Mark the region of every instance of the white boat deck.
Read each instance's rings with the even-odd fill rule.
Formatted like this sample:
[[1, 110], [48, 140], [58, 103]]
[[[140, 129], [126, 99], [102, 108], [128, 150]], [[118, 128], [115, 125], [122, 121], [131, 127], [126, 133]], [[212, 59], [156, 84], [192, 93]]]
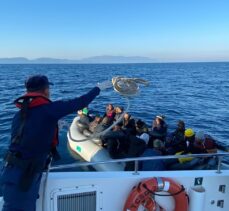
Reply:
[[[166, 171], [154, 171], [142, 172], [137, 170], [137, 164], [134, 172], [115, 171], [101, 172], [49, 172], [47, 182], [45, 182], [45, 173], [44, 173], [41, 184], [40, 193], [40, 197], [37, 201], [37, 211], [121, 211], [129, 211], [127, 210], [123, 210], [125, 202], [133, 187], [137, 185], [139, 182], [148, 178], [159, 177], [164, 177], [169, 178], [178, 183], [184, 186], [186, 192], [189, 196], [189, 211], [229, 211], [229, 170], [228, 165], [221, 169], [221, 159], [219, 159], [217, 169], [213, 170]], [[167, 211], [171, 211], [174, 210], [174, 199], [170, 196], [155, 196], [156, 202]], [[92, 163], [81, 163], [56, 167], [52, 167], [51, 169], [56, 170], [62, 168], [62, 170], [70, 167], [92, 165]], [[153, 157], [149, 158], [138, 158], [124, 159], [127, 160], [136, 160], [135, 165], [141, 159], [163, 159], [159, 157], [157, 158]], [[116, 161], [113, 160], [109, 161], [99, 162], [96, 164], [105, 163], [107, 165]], [[218, 157], [228, 156], [228, 153], [221, 153]], [[0, 209], [3, 203], [0, 200]], [[175, 157], [183, 157], [188, 155], [183, 155]], [[140, 208], [137, 210], [144, 210], [144, 208]], [[194, 156], [202, 156], [200, 155], [191, 155]]]

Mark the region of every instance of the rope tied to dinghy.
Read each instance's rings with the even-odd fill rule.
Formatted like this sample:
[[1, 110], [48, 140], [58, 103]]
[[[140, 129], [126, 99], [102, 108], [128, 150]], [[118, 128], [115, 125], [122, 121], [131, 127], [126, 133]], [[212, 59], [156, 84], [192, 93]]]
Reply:
[[[146, 85], [144, 86], [149, 86], [149, 81], [139, 78], [130, 78], [119, 76], [112, 78], [111, 82], [113, 86], [113, 89], [117, 92], [124, 98], [127, 100], [127, 107], [124, 111], [127, 113], [130, 107], [130, 103], [129, 98], [138, 94], [140, 89], [139, 84]], [[123, 113], [118, 119], [118, 120], [113, 123], [113, 124], [103, 131], [98, 133], [94, 133], [94, 134], [84, 139], [78, 140], [72, 137], [70, 127], [68, 131], [69, 136], [73, 142], [82, 142], [94, 139], [95, 138], [99, 138], [104, 135], [109, 131], [116, 125], [121, 122], [124, 116], [124, 112]]]

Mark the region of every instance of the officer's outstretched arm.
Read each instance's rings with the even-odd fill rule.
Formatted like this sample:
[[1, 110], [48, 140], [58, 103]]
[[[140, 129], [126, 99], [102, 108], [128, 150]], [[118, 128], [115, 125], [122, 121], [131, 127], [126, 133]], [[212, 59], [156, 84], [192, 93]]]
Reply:
[[103, 90], [110, 88], [113, 86], [111, 81], [108, 80], [97, 84], [97, 87], [96, 87], [91, 90], [86, 94], [76, 98], [70, 100], [64, 101], [57, 101], [50, 104], [48, 104], [48, 111], [51, 116], [56, 120], [58, 120], [67, 115], [73, 113], [86, 107], [94, 100], [97, 95], [99, 95], [100, 91]]
[[98, 96], [100, 92], [100, 88], [98, 87], [96, 87], [92, 89], [86, 94], [76, 98], [68, 100], [65, 100], [55, 101], [47, 105], [47, 112], [50, 116], [56, 120], [58, 120], [67, 115], [73, 113], [86, 107], [94, 100], [96, 96]]

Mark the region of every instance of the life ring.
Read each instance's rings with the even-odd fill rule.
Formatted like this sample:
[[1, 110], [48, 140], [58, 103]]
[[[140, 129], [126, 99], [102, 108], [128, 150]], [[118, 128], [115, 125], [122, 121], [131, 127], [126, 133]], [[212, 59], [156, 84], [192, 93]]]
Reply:
[[[123, 211], [137, 211], [140, 206], [144, 206], [148, 211], [164, 210], [162, 207], [158, 208], [157, 204], [152, 197], [152, 195], [167, 196], [173, 196], [173, 197], [175, 201], [175, 207], [174, 211], [187, 211], [188, 209], [188, 197], [183, 186], [179, 184], [168, 178], [151, 178], [139, 183], [136, 187], [133, 188], [126, 201], [125, 204]], [[155, 193], [156, 192], [162, 192], [162, 191], [170, 193], [166, 195]]]

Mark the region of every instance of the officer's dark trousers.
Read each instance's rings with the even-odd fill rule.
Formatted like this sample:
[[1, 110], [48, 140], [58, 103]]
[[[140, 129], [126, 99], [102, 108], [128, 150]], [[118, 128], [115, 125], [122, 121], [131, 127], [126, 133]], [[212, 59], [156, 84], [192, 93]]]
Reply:
[[41, 173], [39, 173], [35, 174], [34, 178], [30, 187], [28, 191], [25, 192], [20, 189], [18, 184], [22, 174], [22, 170], [15, 166], [6, 166], [8, 167], [3, 167], [1, 174], [1, 184], [4, 203], [2, 211], [35, 211], [36, 209], [36, 201], [38, 197], [39, 188], [41, 179]]

